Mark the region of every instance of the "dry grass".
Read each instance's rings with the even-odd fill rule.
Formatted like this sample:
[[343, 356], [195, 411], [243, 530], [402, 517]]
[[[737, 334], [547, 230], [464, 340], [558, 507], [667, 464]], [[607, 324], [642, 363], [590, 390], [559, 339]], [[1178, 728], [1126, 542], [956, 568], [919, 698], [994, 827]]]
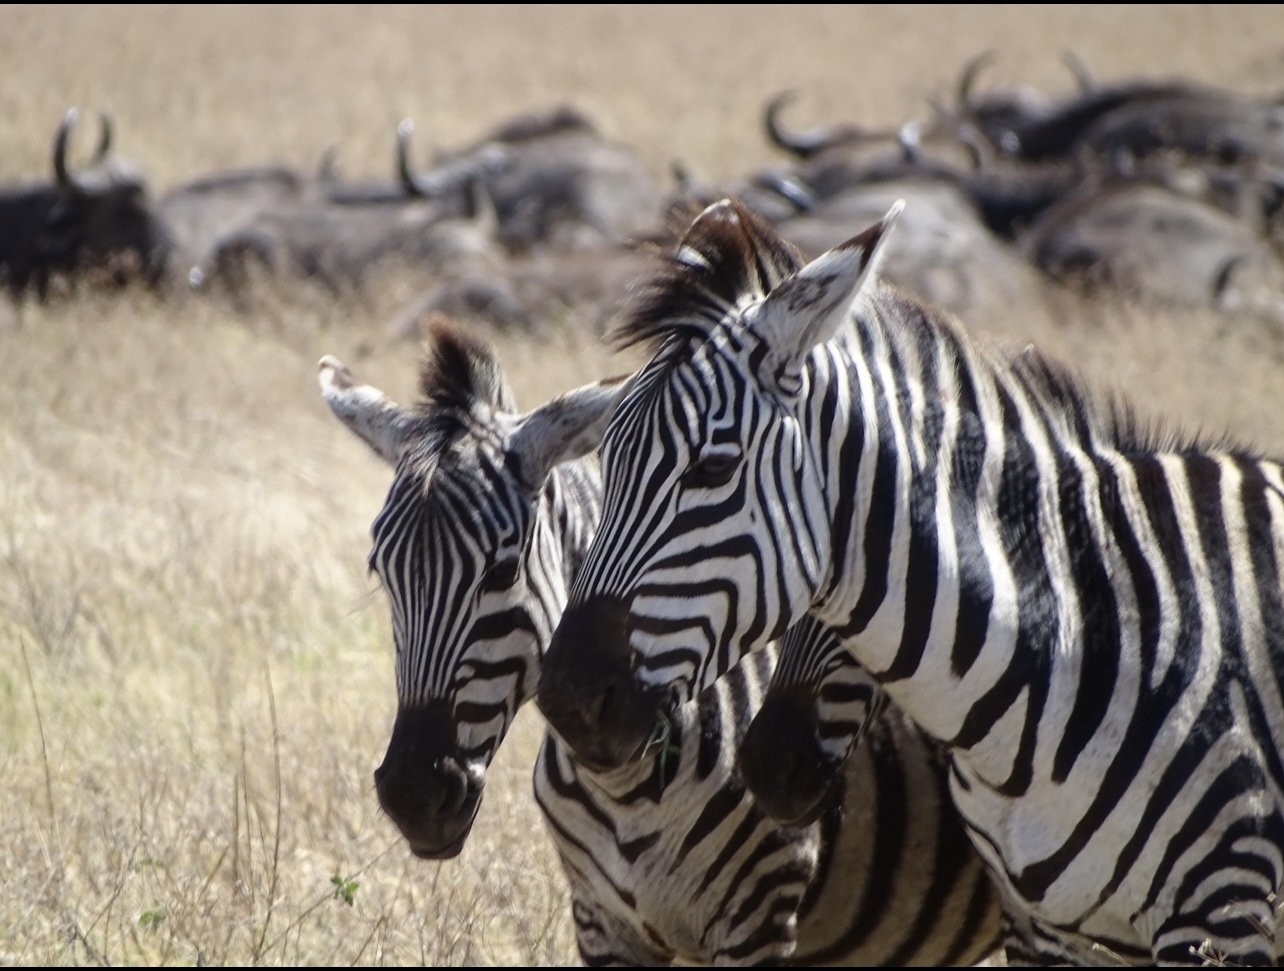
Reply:
[[[333, 351], [398, 398], [411, 397], [415, 350], [386, 340], [384, 328], [416, 288], [404, 275], [363, 297], [337, 303], [305, 289], [259, 300], [248, 315], [209, 301], [82, 297], [0, 311], [0, 682], [0, 963], [557, 964], [575, 959], [563, 883], [529, 795], [528, 771], [541, 730], [536, 713], [525, 711], [493, 771], [472, 842], [456, 862], [415, 862], [377, 808], [371, 782], [395, 709], [385, 606], [364, 570], [368, 526], [387, 485], [387, 472], [324, 411], [314, 380], [316, 358]], [[386, 175], [395, 120], [412, 113], [435, 145], [460, 144], [510, 113], [571, 100], [644, 154], [659, 178], [675, 156], [712, 177], [735, 176], [771, 159], [757, 128], [762, 101], [780, 88], [797, 87], [814, 118], [896, 122], [921, 111], [926, 93], [947, 91], [958, 64], [986, 46], [1001, 52], [993, 79], [1068, 90], [1059, 53], [1072, 48], [1101, 76], [1173, 73], [1253, 91], [1284, 89], [1284, 17], [1278, 7], [724, 8], [217, 8], [1, 8], [0, 180], [44, 177], [54, 123], [70, 103], [113, 113], [120, 149], [145, 165], [159, 188], [217, 167], [279, 161], [308, 166], [333, 144], [352, 175]], [[1278, 407], [1280, 354], [1275, 335], [1199, 314], [1165, 316], [1067, 303], [1052, 311], [1024, 308], [976, 327], [1005, 342], [1037, 341], [1105, 384], [1126, 388], [1146, 412], [1284, 450]], [[498, 337], [500, 353], [525, 404], [624, 367], [590, 337], [556, 326], [543, 338]]]
[[[367, 527], [386, 485], [386, 472], [322, 410], [313, 375], [317, 348], [357, 351], [335, 321], [319, 320], [285, 337], [268, 337], [195, 304], [179, 318], [141, 298], [79, 301], [77, 311], [24, 309], [21, 328], [5, 337], [11, 380], [0, 390], [0, 685], [5, 811], [1, 816], [0, 959], [7, 963], [385, 963], [556, 962], [572, 955], [560, 874], [543, 841], [528, 837], [539, 825], [526, 789], [539, 726], [527, 715], [493, 776], [477, 840], [459, 862], [438, 866], [414, 862], [375, 804], [369, 775], [385, 744], [394, 708], [384, 608], [363, 570]], [[555, 338], [508, 348], [537, 371], [582, 356]], [[366, 367], [409, 380], [405, 347], [366, 360]], [[334, 879], [358, 881], [350, 907], [337, 897]]]

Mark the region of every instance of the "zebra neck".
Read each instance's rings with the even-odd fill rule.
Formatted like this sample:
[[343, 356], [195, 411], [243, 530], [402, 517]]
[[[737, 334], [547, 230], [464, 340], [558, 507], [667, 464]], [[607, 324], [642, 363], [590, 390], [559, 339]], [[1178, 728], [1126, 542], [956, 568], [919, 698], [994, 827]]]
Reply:
[[542, 498], [541, 518], [547, 522], [547, 527], [556, 538], [561, 552], [560, 574], [564, 584], [561, 602], [555, 605], [558, 615], [565, 608], [567, 591], [586, 554], [600, 521], [602, 490], [601, 469], [598, 454], [594, 452], [581, 458], [555, 466], [548, 478]]
[[[1083, 404], [1063, 389], [1051, 394], [1042, 382], [976, 349], [961, 332], [912, 308], [875, 302], [860, 319], [843, 365], [817, 369], [822, 381], [811, 390], [814, 414], [835, 414], [822, 403], [826, 396], [851, 403], [823, 429], [813, 417], [813, 432], [842, 442], [824, 473], [832, 540], [832, 570], [812, 612], [831, 625], [860, 662], [884, 684], [892, 698], [928, 732], [961, 748], [977, 743], [998, 717], [1025, 718], [1022, 693], [1059, 652], [1078, 639], [1076, 578], [1066, 573], [1065, 523], [1087, 530], [1105, 521], [1099, 456], [1069, 406]], [[1010, 752], [994, 753], [994, 766], [1011, 765]]]

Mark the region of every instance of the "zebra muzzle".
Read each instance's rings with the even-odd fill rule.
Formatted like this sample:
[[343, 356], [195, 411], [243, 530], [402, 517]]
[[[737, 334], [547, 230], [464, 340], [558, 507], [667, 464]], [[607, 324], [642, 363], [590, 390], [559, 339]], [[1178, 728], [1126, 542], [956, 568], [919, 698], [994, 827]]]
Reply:
[[816, 711], [805, 690], [797, 692], [769, 693], [746, 731], [738, 753], [739, 768], [747, 786], [761, 809], [782, 825], [803, 826], [815, 821], [832, 803], [841, 786], [841, 767], [831, 764], [819, 743]]
[[400, 708], [383, 762], [373, 773], [380, 806], [398, 827], [416, 856], [427, 859], [443, 859], [455, 856], [462, 850], [481, 802], [485, 776], [477, 772], [470, 772], [459, 756], [455, 742], [455, 726], [443, 701], [422, 707]]
[[594, 597], [566, 609], [543, 661], [537, 697], [538, 705], [549, 724], [585, 766], [597, 771], [613, 770], [642, 757], [654, 735], [664, 706], [660, 694], [641, 685], [635, 676], [628, 636], [628, 607], [621, 599], [612, 597]]

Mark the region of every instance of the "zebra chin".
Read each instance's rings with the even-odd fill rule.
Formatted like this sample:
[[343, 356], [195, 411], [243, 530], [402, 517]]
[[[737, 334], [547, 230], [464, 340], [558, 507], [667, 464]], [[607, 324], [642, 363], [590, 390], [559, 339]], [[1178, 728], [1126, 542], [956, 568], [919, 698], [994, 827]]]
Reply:
[[437, 820], [429, 832], [422, 829], [408, 831], [406, 827], [398, 822], [398, 826], [407, 842], [412, 854], [419, 859], [434, 861], [453, 859], [461, 853], [471, 832], [472, 825], [480, 804], [480, 796], [473, 804], [472, 812], [466, 816], [446, 821]]
[[668, 692], [643, 686], [634, 674], [627, 626], [629, 611], [623, 599], [598, 595], [566, 609], [543, 659], [536, 702], [547, 722], [583, 765], [594, 771], [610, 771], [640, 759], [656, 734], [657, 726], [667, 724]]
[[380, 807], [399, 829], [416, 858], [438, 860], [456, 857], [463, 849], [480, 806], [484, 788], [484, 773], [460, 759], [455, 742], [455, 727], [445, 703], [435, 701], [427, 706], [399, 709], [384, 760], [373, 774]]
[[797, 686], [797, 691], [769, 692], [746, 731], [738, 752], [739, 768], [747, 788], [760, 808], [780, 824], [788, 826], [809, 826], [840, 799], [842, 792], [843, 768], [826, 755], [819, 742], [819, 724], [815, 708], [804, 686]]

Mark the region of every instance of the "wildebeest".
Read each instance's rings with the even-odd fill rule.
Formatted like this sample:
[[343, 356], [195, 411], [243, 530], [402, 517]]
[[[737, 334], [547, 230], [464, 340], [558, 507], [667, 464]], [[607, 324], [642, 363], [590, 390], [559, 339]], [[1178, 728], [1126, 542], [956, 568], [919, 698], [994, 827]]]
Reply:
[[223, 240], [250, 225], [267, 210], [301, 201], [308, 193], [307, 179], [287, 166], [267, 165], [201, 176], [172, 188], [161, 197], [156, 207], [170, 232], [171, 244], [169, 263], [172, 277], [199, 287], [205, 282], [205, 267]]
[[1009, 240], [1042, 211], [1082, 183], [1086, 166], [1076, 158], [1027, 165], [1000, 157], [967, 125], [955, 131], [942, 129], [929, 132], [924, 126], [910, 121], [897, 131], [863, 128], [850, 124], [837, 124], [802, 133], [788, 132], [778, 114], [789, 98], [783, 95], [773, 98], [766, 108], [764, 126], [772, 143], [800, 159], [788, 178], [811, 193], [817, 203], [866, 185], [904, 181], [947, 184], [967, 198], [979, 219], [996, 235]]
[[934, 121], [925, 126], [933, 132], [972, 133], [994, 153], [1029, 164], [1068, 158], [1079, 146], [1092, 140], [1094, 130], [1118, 111], [1146, 113], [1155, 105], [1192, 104], [1224, 97], [1221, 92], [1182, 80], [1129, 79], [1103, 85], [1094, 83], [1076, 60], [1070, 62], [1078, 83], [1076, 93], [1059, 100], [1040, 98], [1023, 91], [1018, 97], [1009, 91], [977, 99], [972, 90], [980, 71], [994, 59], [991, 51], [969, 60], [958, 83], [953, 109], [936, 105]]
[[660, 192], [638, 157], [630, 150], [606, 140], [582, 113], [566, 106], [544, 113], [522, 114], [503, 123], [466, 148], [440, 155], [431, 169], [415, 171], [409, 163], [409, 130], [403, 125], [399, 147], [401, 175], [415, 193], [448, 209], [465, 174], [473, 198], [485, 203], [486, 221], [444, 220], [432, 231], [438, 234], [452, 223], [459, 228], [488, 226], [496, 250], [487, 254], [477, 247], [443, 268], [434, 260], [437, 277], [391, 327], [398, 336], [416, 335], [420, 321], [439, 313], [487, 321], [501, 327], [530, 328], [540, 321], [572, 318], [599, 330], [640, 265], [639, 247], [663, 228]]
[[[604, 138], [590, 120], [574, 108], [560, 107], [549, 112], [521, 115], [502, 124], [469, 147], [443, 156], [437, 166], [472, 166], [497, 210], [500, 239], [511, 252], [521, 252], [539, 245], [573, 248], [629, 239], [653, 228], [661, 213], [659, 188], [636, 153]], [[414, 174], [415, 183], [425, 185], [425, 175]]]
[[449, 293], [467, 303], [479, 294], [481, 303], [492, 303], [485, 280], [505, 256], [521, 257], [546, 244], [560, 250], [621, 244], [659, 219], [658, 191], [639, 159], [630, 151], [606, 141], [582, 114], [569, 107], [546, 113], [521, 115], [498, 126], [471, 146], [441, 156], [428, 168], [416, 168], [411, 161], [412, 123], [403, 119], [397, 131], [397, 181], [389, 185], [347, 185], [331, 176], [322, 179], [318, 191], [276, 201], [230, 231], [222, 233], [197, 263], [191, 278], [204, 289], [220, 283], [239, 290], [251, 266], [318, 281], [334, 290], [357, 285], [374, 265], [390, 259], [406, 260], [438, 275], [464, 262], [470, 272], [455, 279]]
[[478, 152], [467, 158], [451, 160], [424, 172], [413, 172], [409, 157], [413, 126], [407, 118], [397, 127], [396, 176], [391, 181], [348, 181], [337, 174], [333, 152], [327, 153], [314, 179], [303, 179], [278, 169], [251, 170], [238, 177], [214, 177], [201, 187], [184, 186], [178, 194], [216, 230], [205, 233], [192, 249], [189, 278], [195, 288], [242, 290], [254, 266], [273, 274], [312, 280], [336, 291], [358, 286], [373, 268], [387, 260], [400, 259], [438, 270], [459, 260], [489, 262], [497, 255], [494, 208], [484, 190], [484, 177], [507, 162], [502, 152]]
[[[845, 123], [791, 133], [779, 119], [786, 97], [771, 100], [764, 119], [769, 139], [799, 160], [790, 175], [816, 199], [803, 212], [775, 221], [782, 234], [812, 255], [836, 245], [879, 215], [895, 197], [916, 197], [909, 210], [928, 214], [932, 226], [901, 235], [887, 266], [887, 276], [957, 312], [970, 310], [972, 284], [989, 276], [1011, 280], [1012, 248], [999, 248], [973, 225], [975, 215], [993, 235], [1017, 244], [1025, 259], [1056, 281], [1178, 305], [1245, 311], [1279, 322], [1284, 298], [1280, 261], [1273, 246], [1284, 198], [1284, 164], [1281, 159], [1284, 107], [1181, 81], [1126, 80], [1098, 87], [1076, 64], [1079, 92], [1059, 102], [1043, 101], [1024, 92], [978, 98], [970, 92], [986, 56], [967, 64], [953, 110], [938, 109], [936, 121], [902, 128], [899, 152], [874, 149], [881, 133]], [[947, 151], [962, 145], [971, 151], [970, 163]], [[920, 234], [925, 245], [908, 247]]]
[[31, 291], [44, 300], [54, 279], [93, 275], [95, 280], [118, 286], [138, 277], [150, 284], [161, 282], [170, 237], [163, 221], [157, 217], [143, 177], [135, 167], [111, 153], [111, 121], [103, 115], [100, 141], [89, 165], [75, 170], [68, 162], [68, 146], [80, 114], [75, 108], [69, 110], [56, 130], [52, 159], [53, 181], [0, 189], [0, 286], [16, 297]]
[[219, 238], [204, 259], [191, 271], [192, 284], [205, 290], [222, 284], [234, 291], [241, 289], [251, 268], [257, 266], [270, 274], [310, 280], [336, 292], [357, 288], [374, 268], [393, 259], [418, 264], [435, 272], [457, 259], [489, 259], [494, 248], [484, 218], [444, 216], [433, 200], [407, 199], [399, 203], [335, 203], [324, 200], [302, 199], [268, 207], [241, 226]]
[[1103, 289], [1161, 303], [1247, 312], [1284, 324], [1284, 265], [1271, 245], [1249, 223], [1199, 199], [1175, 194], [1153, 184], [1117, 180], [1068, 198], [1048, 211], [1022, 237], [1020, 245], [1031, 261], [1053, 278], [1092, 291]]
[[906, 177], [857, 185], [824, 201], [812, 210], [776, 224], [781, 235], [811, 258], [854, 235], [853, 228], [868, 225], [870, 213], [884, 213], [897, 198], [910, 200], [895, 237], [889, 242], [883, 270], [888, 279], [959, 315], [980, 315], [997, 312], [1012, 306], [1039, 307], [1043, 300], [1042, 287], [1036, 273], [1013, 247], [987, 230], [968, 197], [954, 184], [943, 179]]
[[772, 222], [783, 237], [812, 257], [841, 243], [881, 216], [896, 198], [910, 199], [909, 212], [889, 250], [885, 271], [897, 283], [957, 313], [985, 313], [1016, 304], [1037, 304], [1042, 298], [1038, 276], [1004, 239], [1012, 237], [1011, 227], [1059, 197], [1072, 175], [1058, 173], [1060, 181], [1021, 172], [1012, 167], [980, 170], [969, 148], [958, 143], [927, 149], [901, 131], [839, 124], [794, 134], [781, 121], [780, 112], [793, 96], [788, 93], [774, 97], [765, 108], [763, 125], [770, 142], [798, 159], [794, 167], [770, 180], [764, 172], [744, 183], [750, 193], [730, 192]]

